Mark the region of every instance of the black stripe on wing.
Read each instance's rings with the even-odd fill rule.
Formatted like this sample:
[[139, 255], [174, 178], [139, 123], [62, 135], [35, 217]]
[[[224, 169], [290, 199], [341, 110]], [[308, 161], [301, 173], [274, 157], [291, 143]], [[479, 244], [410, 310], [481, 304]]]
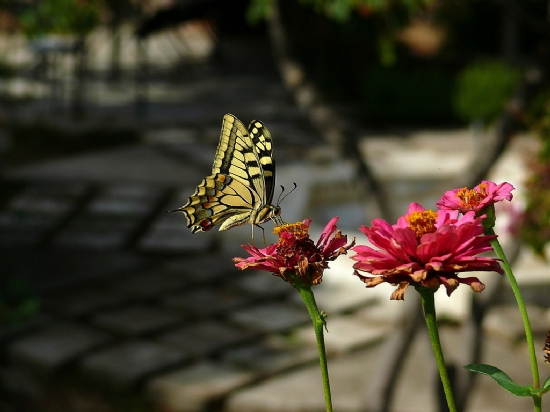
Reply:
[[271, 204], [274, 191], [275, 169], [275, 162], [273, 152], [272, 136], [269, 130], [264, 123], [258, 120], [253, 120], [248, 127], [249, 136], [254, 146], [261, 169], [258, 173], [263, 174], [263, 178], [260, 176], [251, 176], [253, 180], [262, 179], [265, 187], [261, 194], [266, 197], [263, 198], [264, 204]]
[[221, 134], [212, 169], [213, 174], [221, 173], [237, 177], [249, 184], [251, 189], [256, 191], [263, 201], [265, 198], [265, 187], [264, 180], [259, 158], [255, 147], [243, 123], [234, 116], [230, 114], [226, 114], [223, 121]]
[[[253, 145], [248, 135], [248, 131], [242, 122], [234, 116], [230, 114], [226, 114], [223, 119], [219, 143], [216, 152], [212, 169], [212, 174], [223, 173], [228, 175], [232, 163], [233, 163], [237, 152], [253, 152]], [[243, 161], [242, 156], [239, 160]]]

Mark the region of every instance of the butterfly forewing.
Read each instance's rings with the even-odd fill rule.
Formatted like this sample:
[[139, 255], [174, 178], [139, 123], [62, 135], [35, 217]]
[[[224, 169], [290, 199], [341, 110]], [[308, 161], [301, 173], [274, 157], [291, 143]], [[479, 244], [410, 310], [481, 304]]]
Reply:
[[220, 225], [219, 230], [225, 230], [244, 223], [259, 224], [279, 214], [279, 209], [270, 205], [273, 195], [275, 172], [273, 157], [271, 134], [262, 122], [254, 120], [247, 129], [234, 115], [228, 114], [224, 116], [221, 134], [212, 169], [212, 175], [204, 178], [186, 204], [177, 210], [183, 212], [193, 233], [210, 230], [214, 225]]
[[217, 148], [212, 170], [212, 175], [219, 173], [237, 176], [245, 180], [250, 180], [250, 174], [248, 171], [249, 166], [248, 161], [254, 162], [256, 158], [252, 141], [249, 136], [246, 128], [241, 121], [232, 115], [226, 114], [223, 120], [220, 141]]

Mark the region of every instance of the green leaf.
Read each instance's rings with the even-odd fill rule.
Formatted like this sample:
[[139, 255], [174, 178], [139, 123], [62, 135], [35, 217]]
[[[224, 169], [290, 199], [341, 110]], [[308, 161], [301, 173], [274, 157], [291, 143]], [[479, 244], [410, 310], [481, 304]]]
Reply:
[[481, 364], [470, 364], [463, 367], [471, 371], [480, 373], [488, 376], [492, 378], [503, 388], [513, 394], [517, 396], [531, 396], [535, 389], [531, 386], [523, 386], [516, 383], [504, 372], [496, 367], [491, 365]]
[[468, 122], [479, 120], [486, 124], [494, 121], [503, 111], [517, 87], [521, 79], [521, 72], [499, 60], [482, 60], [473, 63], [466, 67], [456, 79], [456, 90], [453, 102], [455, 112], [459, 117]]
[[549, 391], [550, 391], [550, 376], [545, 382], [542, 387], [543, 388], [535, 389], [533, 390], [533, 394], [543, 394]]
[[532, 390], [532, 394], [535, 395], [543, 395], [548, 392], [550, 391], [550, 379], [549, 377], [542, 388], [534, 389]]

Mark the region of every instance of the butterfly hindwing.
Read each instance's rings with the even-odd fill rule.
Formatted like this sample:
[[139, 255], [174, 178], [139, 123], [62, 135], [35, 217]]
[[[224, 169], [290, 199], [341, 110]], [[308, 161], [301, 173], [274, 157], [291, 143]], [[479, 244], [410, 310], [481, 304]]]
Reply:
[[224, 116], [220, 140], [216, 152], [211, 175], [204, 178], [186, 204], [177, 210], [183, 212], [193, 233], [209, 230], [219, 224], [219, 231], [247, 223], [257, 225], [279, 215], [280, 209], [270, 204], [272, 199], [275, 173], [271, 136], [267, 128], [260, 121], [254, 120], [248, 129], [233, 115], [228, 114]]
[[267, 127], [259, 120], [255, 120], [250, 123], [248, 129], [250, 138], [255, 149], [263, 176], [263, 183], [264, 187], [262, 193], [266, 197], [262, 199], [266, 204], [270, 204], [273, 199], [275, 171], [275, 162], [273, 154], [272, 139], [271, 134]]
[[207, 231], [217, 225], [221, 225], [219, 230], [224, 230], [234, 226], [246, 223], [250, 217], [251, 211], [250, 204], [258, 203], [259, 199], [257, 194], [239, 180], [224, 174], [218, 174], [205, 177], [188, 201], [186, 205], [179, 210], [183, 212], [193, 233], [201, 231]]

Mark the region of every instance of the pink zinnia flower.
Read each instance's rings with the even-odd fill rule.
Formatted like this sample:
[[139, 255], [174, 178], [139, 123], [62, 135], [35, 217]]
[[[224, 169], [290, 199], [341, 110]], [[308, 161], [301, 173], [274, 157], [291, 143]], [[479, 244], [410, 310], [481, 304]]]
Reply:
[[512, 197], [511, 191], [515, 188], [509, 183], [505, 182], [498, 185], [490, 181], [483, 181], [478, 185], [470, 190], [465, 187], [448, 191], [441, 198], [436, 205], [439, 209], [448, 210], [457, 210], [463, 213], [470, 211], [474, 211], [479, 215], [483, 210], [492, 205], [503, 200], [511, 201]]
[[316, 243], [310, 238], [308, 233], [311, 219], [306, 219], [302, 222], [291, 224], [286, 224], [276, 227], [274, 231], [279, 237], [279, 242], [260, 249], [252, 245], [245, 245], [241, 246], [252, 255], [247, 258], [234, 258], [237, 267], [241, 269], [253, 268], [270, 272], [281, 277], [286, 281], [294, 284], [296, 275], [304, 285], [315, 285], [321, 283], [324, 269], [328, 268], [328, 262], [336, 259], [339, 255], [344, 254], [354, 245], [354, 241], [347, 246], [347, 237], [337, 230], [336, 223], [339, 217], [335, 217], [327, 225]]
[[[399, 287], [392, 294], [391, 299], [402, 300], [406, 289], [409, 285], [438, 289], [440, 285], [444, 285], [449, 296], [461, 283], [467, 284], [476, 292], [481, 292], [486, 286], [476, 277], [459, 278], [457, 272], [482, 271], [496, 271], [502, 275], [503, 271], [498, 261], [493, 258], [476, 256], [481, 253], [493, 250], [489, 242], [497, 235], [483, 235], [483, 227], [482, 223], [484, 216], [476, 217], [474, 212], [468, 212], [459, 218], [459, 212], [440, 210], [436, 212], [425, 209], [417, 203], [411, 203], [407, 215], [399, 218], [397, 224], [393, 226], [381, 219], [375, 219], [370, 228], [365, 226], [359, 228], [377, 249], [362, 244], [352, 248], [357, 254], [351, 258], [358, 262], [354, 264], [355, 274], [369, 287], [373, 287], [381, 283], [386, 282]], [[358, 271], [369, 272], [371, 275], [362, 275]]]

